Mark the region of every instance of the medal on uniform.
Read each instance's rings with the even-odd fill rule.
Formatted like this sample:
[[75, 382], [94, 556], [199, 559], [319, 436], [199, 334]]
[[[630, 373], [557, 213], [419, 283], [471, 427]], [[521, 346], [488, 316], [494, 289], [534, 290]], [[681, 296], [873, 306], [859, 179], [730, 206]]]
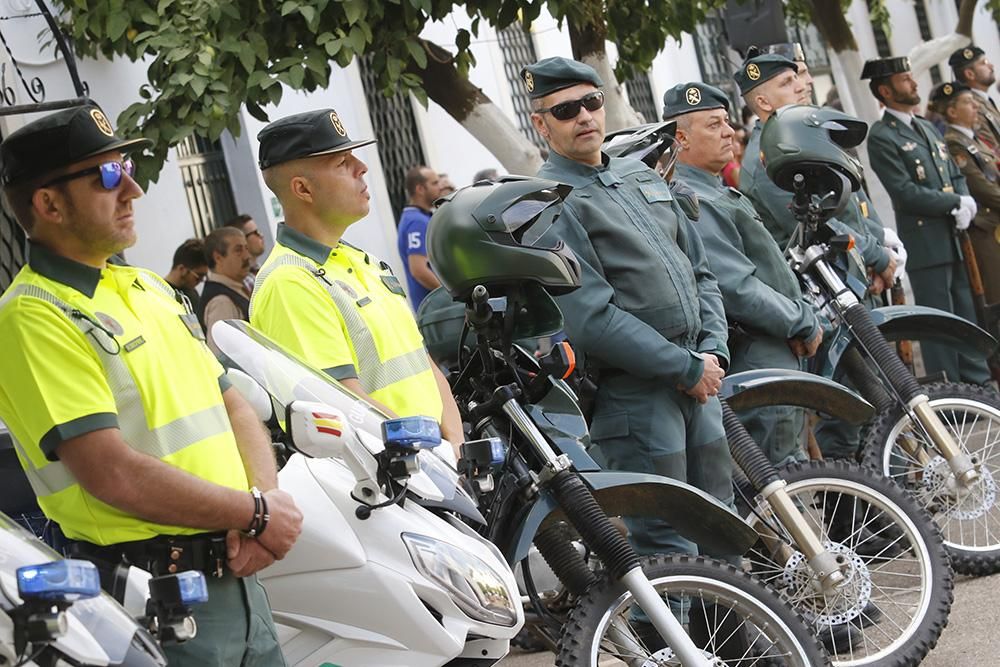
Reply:
[[994, 238], [997, 243], [1000, 244], [1000, 226], [994, 228]]
[[905, 152], [911, 152], [917, 147], [916, 143], [911, 141], [903, 144], [900, 148]]
[[863, 201], [859, 202], [862, 215], [865, 219], [869, 217], [868, 213], [868, 209], [867, 202]]
[[926, 171], [924, 166], [918, 162], [916, 166], [916, 173], [917, 179], [921, 181], [926, 180]]

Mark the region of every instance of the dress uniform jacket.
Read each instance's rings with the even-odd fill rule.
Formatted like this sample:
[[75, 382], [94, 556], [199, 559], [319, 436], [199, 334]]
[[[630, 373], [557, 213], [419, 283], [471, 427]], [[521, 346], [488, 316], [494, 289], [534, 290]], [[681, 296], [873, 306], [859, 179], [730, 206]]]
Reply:
[[[967, 275], [955, 232], [955, 220], [951, 212], [960, 205], [960, 195], [969, 195], [965, 178], [951, 158], [943, 138], [929, 121], [917, 116], [913, 116], [912, 127], [887, 111], [883, 118], [873, 124], [868, 136], [868, 150], [872, 167], [890, 196], [896, 216], [898, 232], [908, 251], [907, 267], [917, 304], [946, 310], [974, 322], [975, 317]], [[926, 369], [929, 374], [944, 371], [950, 380], [983, 383], [989, 379], [985, 363], [957, 353], [945, 345], [923, 342], [921, 346]]]
[[[597, 454], [609, 468], [661, 474], [689, 482], [727, 502], [732, 500], [731, 466], [718, 399], [712, 398], [704, 406], [678, 389], [693, 387], [700, 379], [704, 364], [699, 352], [716, 354], [724, 366], [728, 362], [727, 329], [721, 296], [699, 237], [660, 176], [637, 160], [603, 157], [602, 165], [595, 167], [572, 161], [553, 151], [537, 176], [573, 185], [560, 217], [549, 232], [563, 240], [575, 252], [582, 266], [581, 288], [557, 299], [564, 315], [567, 335], [590, 369], [598, 368], [600, 373], [591, 431]], [[630, 525], [637, 550], [647, 552], [693, 548], [660, 523], [651, 520]]]
[[[700, 215], [694, 226], [703, 242], [712, 270], [717, 277], [731, 331], [729, 346], [732, 354], [731, 372], [768, 368], [800, 369], [800, 362], [787, 345], [788, 338], [810, 339], [815, 335], [820, 325], [812, 305], [803, 298], [798, 281], [786, 262], [780, 249], [763, 224], [749, 200], [737, 190], [725, 186], [718, 177], [692, 166], [682, 164], [677, 167], [675, 178], [690, 187], [698, 196]], [[800, 453], [799, 437], [802, 427], [802, 410], [782, 406], [757, 409], [740, 416], [743, 424], [776, 464]]]
[[972, 90], [978, 109], [978, 119], [976, 131], [977, 135], [995, 155], [1000, 154], [1000, 112], [994, 104], [992, 99], [978, 90]]
[[967, 134], [954, 127], [949, 127], [945, 134], [945, 139], [953, 158], [966, 179], [968, 188], [978, 205], [978, 212], [969, 230], [985, 289], [987, 302], [991, 304], [1000, 302], [1000, 174], [997, 167], [997, 154], [990, 150], [977, 135]]

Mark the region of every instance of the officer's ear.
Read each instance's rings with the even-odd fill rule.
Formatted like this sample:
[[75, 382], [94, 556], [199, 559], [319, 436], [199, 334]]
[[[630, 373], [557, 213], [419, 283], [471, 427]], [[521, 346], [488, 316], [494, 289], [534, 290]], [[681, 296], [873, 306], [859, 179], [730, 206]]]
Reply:
[[305, 202], [312, 203], [314, 195], [313, 186], [308, 177], [301, 175], [292, 176], [289, 182], [289, 190], [292, 196]]
[[54, 187], [43, 187], [34, 191], [31, 198], [31, 205], [32, 211], [36, 220], [51, 224], [59, 224], [63, 222], [63, 212], [65, 204], [65, 197], [59, 189]]
[[544, 121], [543, 115], [532, 111], [530, 118], [533, 126], [543, 139], [549, 139], [549, 131]]

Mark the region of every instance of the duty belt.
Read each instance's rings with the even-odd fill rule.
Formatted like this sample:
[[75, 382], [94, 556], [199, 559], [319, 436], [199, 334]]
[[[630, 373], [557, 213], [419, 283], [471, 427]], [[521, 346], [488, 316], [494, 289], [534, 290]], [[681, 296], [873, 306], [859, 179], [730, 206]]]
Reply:
[[72, 541], [67, 548], [67, 555], [101, 562], [113, 566], [121, 564], [134, 566], [149, 571], [154, 577], [191, 570], [201, 571], [207, 576], [222, 578], [227, 570], [226, 533], [207, 533], [190, 536], [180, 536], [166, 535], [146, 540], [102, 546], [83, 541]]

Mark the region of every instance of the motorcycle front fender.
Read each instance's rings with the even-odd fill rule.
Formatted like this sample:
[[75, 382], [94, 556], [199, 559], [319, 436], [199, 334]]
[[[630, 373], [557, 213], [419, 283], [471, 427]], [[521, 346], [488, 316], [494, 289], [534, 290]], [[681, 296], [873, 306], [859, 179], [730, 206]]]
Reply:
[[[969, 320], [945, 311], [917, 305], [883, 307], [874, 309], [870, 313], [875, 324], [888, 341], [911, 340], [924, 340], [945, 343], [960, 352], [973, 357], [986, 359], [997, 350], [998, 341], [989, 333]], [[831, 345], [825, 351], [826, 358], [821, 365], [823, 375], [830, 375], [836, 371], [846, 350], [854, 343], [854, 338], [847, 332], [845, 327], [841, 327]]]
[[[684, 537], [698, 544], [702, 553], [719, 556], [745, 553], [757, 540], [757, 533], [751, 526], [716, 499], [693, 486], [657, 475], [617, 471], [597, 471], [579, 473], [593, 492], [596, 500], [609, 516], [639, 517], [661, 519], [669, 523]], [[558, 521], [565, 521], [566, 517], [550, 493], [540, 493], [508, 544], [501, 547], [508, 562], [513, 564], [525, 558], [537, 533]]]
[[785, 369], [758, 369], [732, 374], [724, 379], [719, 395], [736, 412], [762, 407], [777, 406], [794, 406], [813, 410], [853, 424], [864, 424], [874, 416], [875, 408], [867, 401], [846, 387], [832, 380], [813, 374]]

